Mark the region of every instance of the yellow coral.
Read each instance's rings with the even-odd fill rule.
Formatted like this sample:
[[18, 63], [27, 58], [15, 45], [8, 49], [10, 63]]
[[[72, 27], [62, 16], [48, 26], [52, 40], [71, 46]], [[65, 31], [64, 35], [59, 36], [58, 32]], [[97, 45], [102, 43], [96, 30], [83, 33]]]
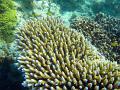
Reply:
[[119, 43], [117, 42], [112, 42], [111, 45], [112, 46], [114, 47], [119, 46]]
[[21, 29], [19, 34], [17, 35], [18, 37], [17, 41], [19, 50], [22, 51], [20, 56], [19, 56], [18, 60], [22, 69], [25, 73], [25, 77], [26, 79], [23, 84], [24, 85], [28, 86], [31, 90], [42, 90], [46, 89], [53, 90], [68, 90], [73, 89], [71, 90], [86, 89], [91, 89], [107, 88], [109, 89], [118, 88], [119, 72], [120, 71], [116, 70], [117, 64], [100, 62], [101, 56], [99, 56], [97, 51], [94, 50], [91, 45], [87, 42], [82, 34], [70, 29], [71, 28], [66, 28], [59, 19], [50, 18], [46, 18], [48, 19], [45, 19], [30, 21]]

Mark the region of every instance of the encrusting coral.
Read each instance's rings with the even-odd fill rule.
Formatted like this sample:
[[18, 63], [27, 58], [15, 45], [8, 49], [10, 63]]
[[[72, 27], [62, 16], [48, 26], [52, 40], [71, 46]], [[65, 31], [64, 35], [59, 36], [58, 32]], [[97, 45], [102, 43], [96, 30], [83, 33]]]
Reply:
[[23, 83], [23, 85], [28, 87], [32, 90], [45, 90], [43, 89], [50, 90], [78, 90], [85, 89], [83, 90], [92, 89], [90, 90], [96, 89], [94, 90], [105, 89], [118, 89], [119, 87], [120, 75], [120, 69], [118, 66], [118, 64], [113, 62], [101, 60], [102, 59], [103, 59], [101, 55], [89, 44], [82, 34], [75, 31], [69, 28], [66, 28], [59, 19], [49, 17], [45, 19], [35, 20], [27, 22], [17, 35], [17, 42], [20, 53], [18, 60], [20, 67], [25, 74], [25, 79], [26, 79]]

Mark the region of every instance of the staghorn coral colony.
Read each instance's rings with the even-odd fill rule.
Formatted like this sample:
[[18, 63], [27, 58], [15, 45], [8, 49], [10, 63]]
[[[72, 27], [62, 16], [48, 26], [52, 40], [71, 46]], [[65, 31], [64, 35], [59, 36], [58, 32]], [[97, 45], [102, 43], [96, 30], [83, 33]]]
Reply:
[[22, 85], [29, 87], [30, 90], [83, 90], [104, 90], [109, 89], [107, 90], [119, 89], [120, 87], [120, 70], [119, 65], [115, 62], [106, 61], [84, 37], [81, 33], [76, 32], [76, 31], [66, 27], [63, 24], [59, 19], [48, 17], [49, 18], [45, 18], [38, 20], [28, 21], [25, 25], [20, 31], [17, 35], [17, 38], [18, 48], [20, 52], [21, 50], [18, 60], [20, 67], [25, 74], [25, 80]]

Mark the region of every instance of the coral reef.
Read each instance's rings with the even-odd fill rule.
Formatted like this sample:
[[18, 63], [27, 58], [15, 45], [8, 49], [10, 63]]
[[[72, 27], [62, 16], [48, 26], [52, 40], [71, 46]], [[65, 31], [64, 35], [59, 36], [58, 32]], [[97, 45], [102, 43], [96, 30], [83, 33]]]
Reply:
[[104, 13], [100, 13], [98, 14], [97, 14], [95, 18], [93, 20], [89, 18], [83, 17], [78, 17], [72, 20], [71, 21], [71, 27], [76, 29], [78, 31], [83, 33], [87, 39], [91, 41], [92, 44], [96, 46], [103, 55], [108, 59], [112, 61], [118, 61], [116, 62], [120, 63], [120, 43], [119, 45], [120, 39], [120, 20], [116, 18], [114, 18], [110, 16], [109, 17], [103, 14]]
[[[20, 16], [20, 20], [23, 21], [25, 19], [27, 19], [31, 17], [33, 18], [37, 17], [44, 16], [48, 15], [51, 16], [53, 15], [62, 17], [64, 21], [68, 23], [66, 24], [69, 24], [68, 20], [71, 16], [72, 14], [76, 14], [77, 16], [82, 15], [91, 16], [89, 17], [93, 16], [100, 11], [104, 11], [106, 13], [112, 14], [119, 16], [120, 16], [118, 10], [119, 12], [119, 3], [115, 3], [120, 1], [118, 0], [114, 0], [114, 1], [112, 0], [108, 2], [107, 0], [91, 0], [93, 1], [87, 0], [69, 0], [69, 3], [68, 0], [15, 0], [17, 3], [17, 7], [18, 7], [17, 11], [19, 12], [18, 15]], [[110, 11], [108, 10], [110, 6], [112, 6], [115, 8], [109, 10], [112, 10]], [[107, 11], [106, 9], [107, 7]], [[116, 14], [115, 13], [116, 11]]]
[[7, 62], [12, 63], [14, 62], [12, 54], [11, 56], [8, 50], [8, 48], [4, 47], [3, 47], [1, 51], [0, 49], [0, 66], [3, 62], [4, 64], [4, 60], [7, 60]]
[[8, 43], [12, 42], [14, 37], [13, 32], [14, 32], [17, 21], [16, 11], [12, 0], [9, 0], [9, 3], [8, 0], [1, 0], [0, 3], [0, 41], [4, 41]]
[[[96, 41], [94, 42], [98, 43], [98, 41], [101, 37], [102, 40], [101, 36], [105, 36], [104, 37], [106, 36], [104, 32], [103, 31], [103, 27], [102, 29], [101, 25], [98, 24], [98, 23], [91, 19], [87, 17], [81, 16], [79, 17], [71, 18], [70, 23], [71, 21], [70, 26], [71, 27], [77, 30], [78, 32], [82, 32], [88, 40], [92, 42], [92, 44], [96, 44], [95, 43], [91, 41]], [[99, 37], [95, 38], [95, 34], [97, 36], [99, 33]]]
[[46, 15], [50, 16], [53, 15], [60, 16], [60, 14], [59, 10], [60, 10], [59, 6], [58, 6], [50, 0], [16, 0], [16, 4], [18, 5], [16, 5], [18, 8], [19, 14], [22, 14], [21, 17], [22, 15], [21, 19], [24, 18], [22, 19], [27, 19], [31, 17], [32, 18], [43, 16], [48, 16]]
[[38, 16], [48, 16], [46, 15], [50, 16], [54, 16], [52, 15], [59, 16], [60, 16], [60, 7], [56, 5], [56, 4], [51, 1], [53, 0], [39, 0], [41, 1], [34, 0], [33, 3], [34, 4], [33, 7], [34, 8], [33, 13], [35, 16], [35, 17]]
[[87, 39], [94, 45], [98, 48], [100, 52], [104, 54], [104, 56], [108, 58], [109, 60], [108, 56], [109, 58], [108, 52], [104, 52], [107, 50], [109, 50], [109, 46], [108, 48], [109, 45], [106, 45], [105, 42], [109, 42], [109, 37], [107, 37], [106, 33], [102, 26], [98, 24], [98, 23], [91, 19], [86, 17], [78, 17], [76, 18], [71, 20], [71, 22], [70, 26], [75, 29], [79, 32], [82, 32]]
[[[15, 37], [14, 32], [15, 34], [16, 29], [15, 31], [15, 27], [17, 23], [17, 13], [13, 0], [9, 0], [9, 3], [8, 0], [0, 0], [0, 64], [4, 62], [4, 60], [8, 60], [8, 62], [13, 62], [13, 55], [9, 49], [10, 48], [10, 44], [14, 41]], [[6, 58], [8, 59], [5, 59]]]
[[[97, 14], [92, 20], [91, 17], [95, 14], [101, 11], [108, 14], [118, 17], [120, 17], [120, 0], [60, 0], [0, 0], [0, 90], [28, 90], [28, 88], [31, 90], [64, 90], [116, 90], [120, 89], [120, 19], [101, 13]], [[47, 17], [47, 16], [52, 16], [61, 17], [68, 26], [70, 17], [71, 19], [71, 27], [75, 29], [72, 29], [64, 26], [62, 22], [58, 19]], [[15, 29], [25, 24], [26, 25], [18, 31], [17, 38], [17, 43], [13, 42], [16, 37], [14, 35], [16, 31]], [[38, 18], [33, 20], [24, 23], [24, 21], [29, 18]], [[79, 16], [79, 15], [83, 16], [75, 19], [73, 18]], [[17, 21], [19, 21], [19, 24], [16, 28]], [[24, 73], [24, 80], [21, 74]], [[88, 16], [91, 18], [82, 17], [84, 16]], [[27, 87], [21, 86], [21, 82], [22, 84]], [[109, 60], [105, 60], [104, 55], [107, 59]], [[19, 68], [22, 72], [16, 68], [21, 67]], [[97, 49], [93, 46], [94, 44], [97, 48]], [[100, 53], [96, 50], [99, 49]], [[46, 19], [40, 17], [46, 17]], [[18, 57], [18, 63], [16, 57]], [[17, 46], [18, 52], [16, 49]], [[18, 65], [18, 67], [15, 66]]]
[[[5, 44], [1, 46], [3, 47], [0, 47], [0, 65], [5, 62], [12, 63], [10, 64], [15, 63], [16, 59], [17, 55], [18, 57], [17, 48], [16, 50], [15, 45], [16, 44], [12, 45], [14, 43], [10, 44]], [[8, 61], [3, 61], [6, 60]]]
[[26, 79], [23, 83], [23, 85], [29, 87], [30, 90], [41, 90], [46, 89], [59, 90], [63, 89], [65, 90], [92, 89], [98, 89], [96, 90], [103, 89], [110, 89], [108, 90], [116, 89], [120, 88], [119, 82], [120, 80], [120, 69], [117, 63], [108, 61], [104, 61], [104, 59], [96, 50], [84, 37], [81, 33], [76, 32], [76, 31], [69, 28], [65, 27], [59, 19], [48, 17], [49, 18], [44, 18], [39, 20], [35, 20], [27, 22], [17, 35], [18, 50], [20, 51], [20, 56], [19, 54], [18, 60], [20, 67], [25, 74], [25, 79]]
[[91, 7], [91, 3], [92, 5], [91, 1], [87, 0], [69, 0], [69, 3], [68, 0], [53, 0], [53, 1], [56, 5], [60, 6], [61, 15], [60, 15], [63, 19], [65, 22], [70, 23], [68, 22], [67, 22], [70, 17], [71, 19], [71, 15], [73, 14], [77, 16], [82, 15], [88, 16], [92, 16], [93, 14]]
[[95, 18], [95, 21], [104, 28], [106, 32], [106, 36], [110, 37], [109, 38], [109, 41], [107, 41], [108, 46], [109, 44], [109, 49], [107, 50], [111, 50], [110, 53], [111, 57], [113, 57], [113, 59], [118, 61], [119, 64], [120, 62], [120, 19], [118, 18], [113, 17], [109, 15], [107, 15], [103, 13], [98, 13]]
[[[60, 6], [60, 9], [62, 13], [61, 12], [61, 17], [65, 18], [65, 20], [68, 20], [71, 16], [71, 14], [76, 14], [78, 16], [83, 15], [91, 17], [100, 12], [103, 12], [109, 15], [115, 16], [116, 17], [120, 17], [120, 11], [119, 13], [120, 7], [120, 0], [110, 0], [112, 1], [106, 0], [68, 0], [70, 1], [66, 0], [52, 0], [55, 4]], [[66, 21], [65, 21], [65, 22], [69, 23]], [[75, 13], [76, 12], [78, 13]]]

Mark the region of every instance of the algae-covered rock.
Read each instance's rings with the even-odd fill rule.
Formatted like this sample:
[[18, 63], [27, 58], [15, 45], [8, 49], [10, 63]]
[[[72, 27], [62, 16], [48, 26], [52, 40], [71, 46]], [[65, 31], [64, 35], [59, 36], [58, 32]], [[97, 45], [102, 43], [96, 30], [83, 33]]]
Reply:
[[12, 42], [14, 37], [13, 32], [14, 32], [17, 21], [17, 15], [14, 5], [13, 1], [11, 0], [7, 1], [9, 0], [1, 0], [0, 3], [0, 41], [4, 41], [8, 43]]

